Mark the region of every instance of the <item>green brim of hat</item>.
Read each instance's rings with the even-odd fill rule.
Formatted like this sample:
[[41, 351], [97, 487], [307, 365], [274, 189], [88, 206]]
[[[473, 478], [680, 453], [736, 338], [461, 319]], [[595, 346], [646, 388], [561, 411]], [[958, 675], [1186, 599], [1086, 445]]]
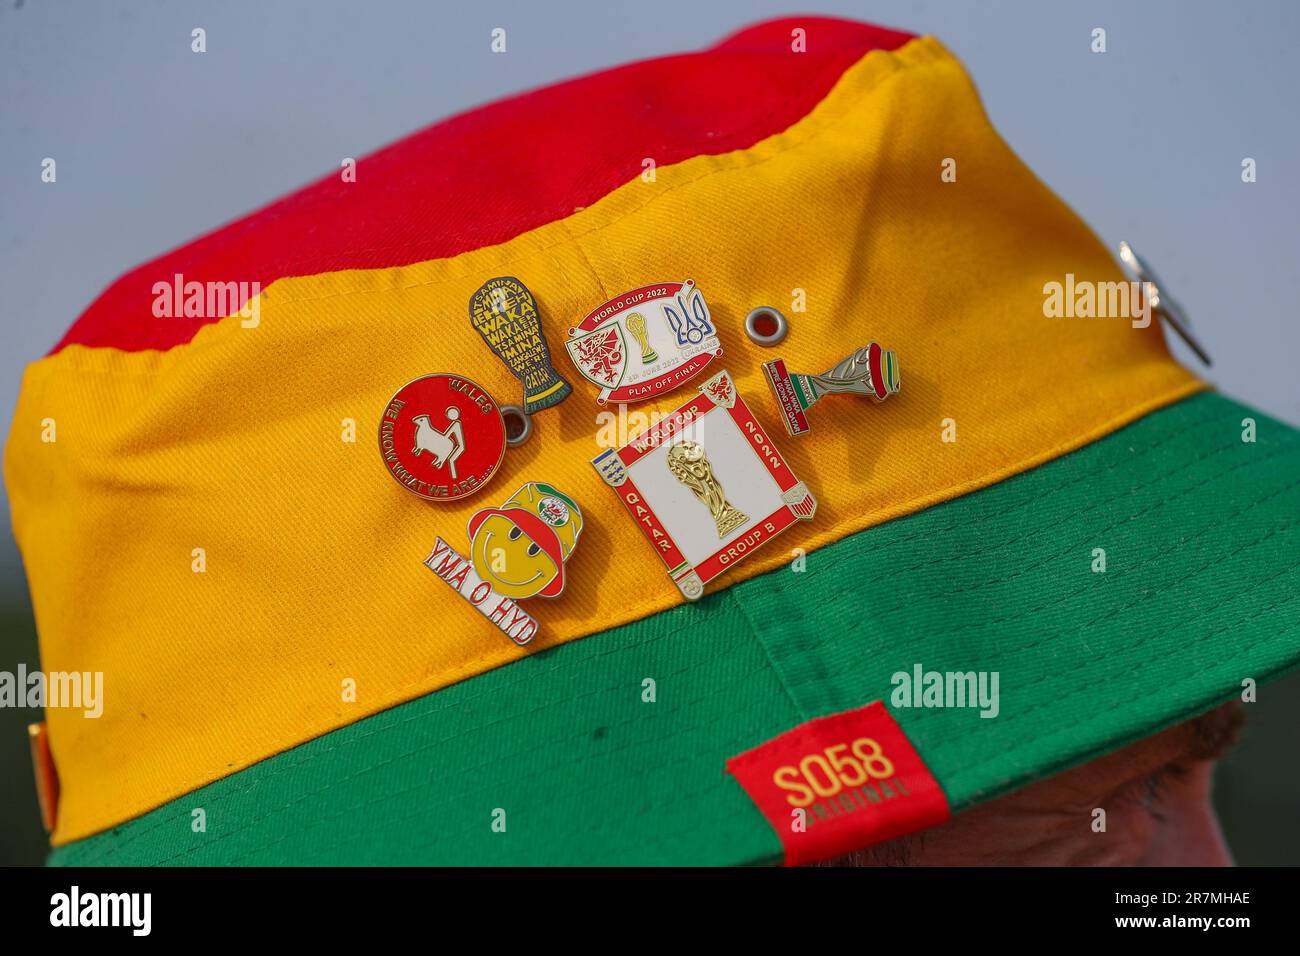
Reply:
[[[118, 827], [53, 851], [52, 864], [764, 864], [783, 859], [777, 835], [724, 767], [727, 759], [811, 718], [891, 698], [891, 675], [914, 670], [1000, 672], [1000, 713], [984, 720], [976, 709], [890, 709], [958, 811], [1141, 738], [1239, 694], [1246, 679], [1263, 682], [1300, 662], [1300, 432], [1217, 395], [1205, 393], [1154, 413], [1100, 441], [997, 485], [855, 535], [807, 555], [805, 570], [781, 569], [635, 623], [556, 647], [363, 720], [261, 762]], [[1256, 421], [1256, 441], [1242, 441], [1246, 418]], [[205, 810], [206, 832], [191, 829], [197, 808]], [[1093, 571], [1097, 547], [1105, 550], [1106, 572]]]

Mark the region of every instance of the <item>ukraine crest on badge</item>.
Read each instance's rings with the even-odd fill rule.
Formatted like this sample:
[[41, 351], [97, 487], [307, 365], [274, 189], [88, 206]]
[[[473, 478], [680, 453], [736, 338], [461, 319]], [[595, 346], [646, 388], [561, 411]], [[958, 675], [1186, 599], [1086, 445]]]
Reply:
[[696, 395], [620, 448], [606, 451], [592, 461], [597, 473], [614, 489], [686, 598], [699, 599], [708, 583], [799, 520], [812, 519], [817, 502], [804, 483], [797, 478], [736, 389], [728, 372], [722, 370], [700, 386]]
[[659, 283], [628, 291], [596, 307], [571, 330], [566, 349], [577, 370], [599, 388], [598, 405], [610, 402], [634, 402], [657, 397], [698, 375], [723, 350], [703, 294], [690, 278], [682, 282]]

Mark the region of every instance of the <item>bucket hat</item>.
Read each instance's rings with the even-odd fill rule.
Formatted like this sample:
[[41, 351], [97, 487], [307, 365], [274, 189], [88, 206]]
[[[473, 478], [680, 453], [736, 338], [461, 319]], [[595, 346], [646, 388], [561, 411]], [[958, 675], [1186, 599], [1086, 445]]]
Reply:
[[[926, 826], [1202, 712], [1300, 661], [1300, 433], [1217, 392], [1170, 356], [1158, 319], [1051, 313], [1051, 284], [1119, 291], [1128, 280], [1113, 255], [995, 133], [963, 68], [939, 40], [841, 20], [805, 17], [756, 24], [703, 51], [638, 62], [510, 98], [430, 126], [358, 162], [355, 182], [333, 175], [123, 275], [26, 371], [4, 458], [14, 526], [31, 588], [45, 669], [104, 673], [103, 717], [47, 713], [55, 864], [768, 864], [824, 858]], [[816, 500], [816, 512], [729, 569], [699, 600], [685, 600], [590, 460], [643, 427], [634, 416], [676, 406], [694, 383], [643, 407], [604, 408], [576, 373], [571, 395], [534, 416], [533, 432], [478, 497], [433, 503], [404, 492], [367, 441], [396, 385], [439, 370], [468, 376], [505, 404], [521, 386], [464, 315], [476, 290], [496, 275], [526, 284], [561, 373], [569, 327], [620, 291], [691, 278], [705, 294], [735, 388]], [[543, 627], [526, 648], [507, 641], [421, 565], [435, 536], [462, 533], [473, 514], [531, 480], [562, 488], [583, 511], [582, 545], [568, 558], [563, 594], [530, 606]], [[828, 394], [807, 410], [808, 432], [787, 437], [763, 369], [777, 354], [796, 373], [825, 370], [872, 341], [896, 354], [902, 387], [884, 401]], [[999, 674], [998, 710], [907, 705], [895, 675], [915, 675], [919, 700], [931, 674]], [[190, 283], [257, 283], [257, 290], [220, 315], [155, 314], [157, 296]], [[745, 336], [745, 315], [762, 305], [782, 311], [790, 330], [776, 349]], [[802, 808], [807, 837], [784, 824]]]

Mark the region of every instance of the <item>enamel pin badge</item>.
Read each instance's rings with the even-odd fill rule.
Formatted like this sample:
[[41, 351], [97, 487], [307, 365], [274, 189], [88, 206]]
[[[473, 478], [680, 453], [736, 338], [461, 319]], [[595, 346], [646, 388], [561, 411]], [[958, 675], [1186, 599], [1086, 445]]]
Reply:
[[470, 554], [467, 559], [439, 536], [424, 564], [514, 642], [522, 646], [537, 636], [538, 622], [515, 602], [533, 597], [557, 597], [565, 586], [565, 564], [576, 546], [583, 527], [583, 516], [574, 500], [549, 484], [530, 481], [499, 507], [479, 510], [469, 520]]
[[810, 426], [806, 413], [808, 408], [826, 394], [837, 393], [868, 395], [878, 402], [899, 391], [900, 383], [898, 361], [893, 351], [883, 349], [873, 341], [867, 347], [859, 349], [829, 370], [819, 375], [789, 373], [781, 359], [764, 363], [763, 371], [779, 407], [788, 433], [794, 437], [809, 430]]
[[817, 502], [804, 483], [797, 478], [735, 388], [729, 373], [722, 370], [700, 386], [697, 394], [621, 448], [604, 452], [592, 461], [599, 475], [616, 491], [630, 515], [667, 567], [670, 576], [687, 599], [699, 599], [708, 583], [794, 523], [813, 518]]
[[499, 467], [507, 444], [506, 426], [499, 406], [481, 386], [465, 377], [448, 374], [432, 374], [407, 383], [392, 396], [380, 420], [379, 437], [380, 452], [387, 470], [403, 488], [427, 500], [453, 501], [475, 493], [488, 483]]
[[489, 347], [523, 385], [523, 411], [529, 415], [558, 404], [570, 394], [572, 386], [553, 368], [547, 343], [542, 334], [538, 307], [530, 290], [517, 278], [506, 276], [489, 279], [472, 296], [469, 303], [470, 321]]
[[660, 396], [699, 374], [723, 350], [703, 294], [691, 279], [641, 287], [621, 294], [593, 309], [580, 323], [572, 328], [565, 348], [579, 373], [600, 388], [597, 403], [642, 401]]

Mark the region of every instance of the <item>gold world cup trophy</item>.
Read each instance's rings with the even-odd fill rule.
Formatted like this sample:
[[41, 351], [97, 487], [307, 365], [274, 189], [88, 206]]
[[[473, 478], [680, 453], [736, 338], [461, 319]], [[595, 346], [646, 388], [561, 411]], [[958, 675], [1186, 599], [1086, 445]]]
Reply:
[[671, 447], [667, 454], [667, 465], [674, 476], [691, 490], [698, 499], [708, 507], [714, 519], [719, 538], [723, 538], [734, 529], [748, 522], [748, 516], [727, 501], [721, 484], [713, 474], [703, 446], [687, 439]]
[[643, 364], [649, 364], [657, 361], [659, 357], [655, 351], [649, 346], [645, 319], [640, 313], [634, 312], [629, 314], [626, 323], [627, 329], [635, 338], [642, 351], [641, 358]]
[[523, 384], [524, 412], [528, 414], [556, 405], [569, 395], [572, 386], [552, 367], [547, 343], [541, 332], [539, 314], [533, 295], [523, 283], [512, 277], [499, 277], [490, 280], [475, 292], [469, 303], [470, 320], [488, 346]]

